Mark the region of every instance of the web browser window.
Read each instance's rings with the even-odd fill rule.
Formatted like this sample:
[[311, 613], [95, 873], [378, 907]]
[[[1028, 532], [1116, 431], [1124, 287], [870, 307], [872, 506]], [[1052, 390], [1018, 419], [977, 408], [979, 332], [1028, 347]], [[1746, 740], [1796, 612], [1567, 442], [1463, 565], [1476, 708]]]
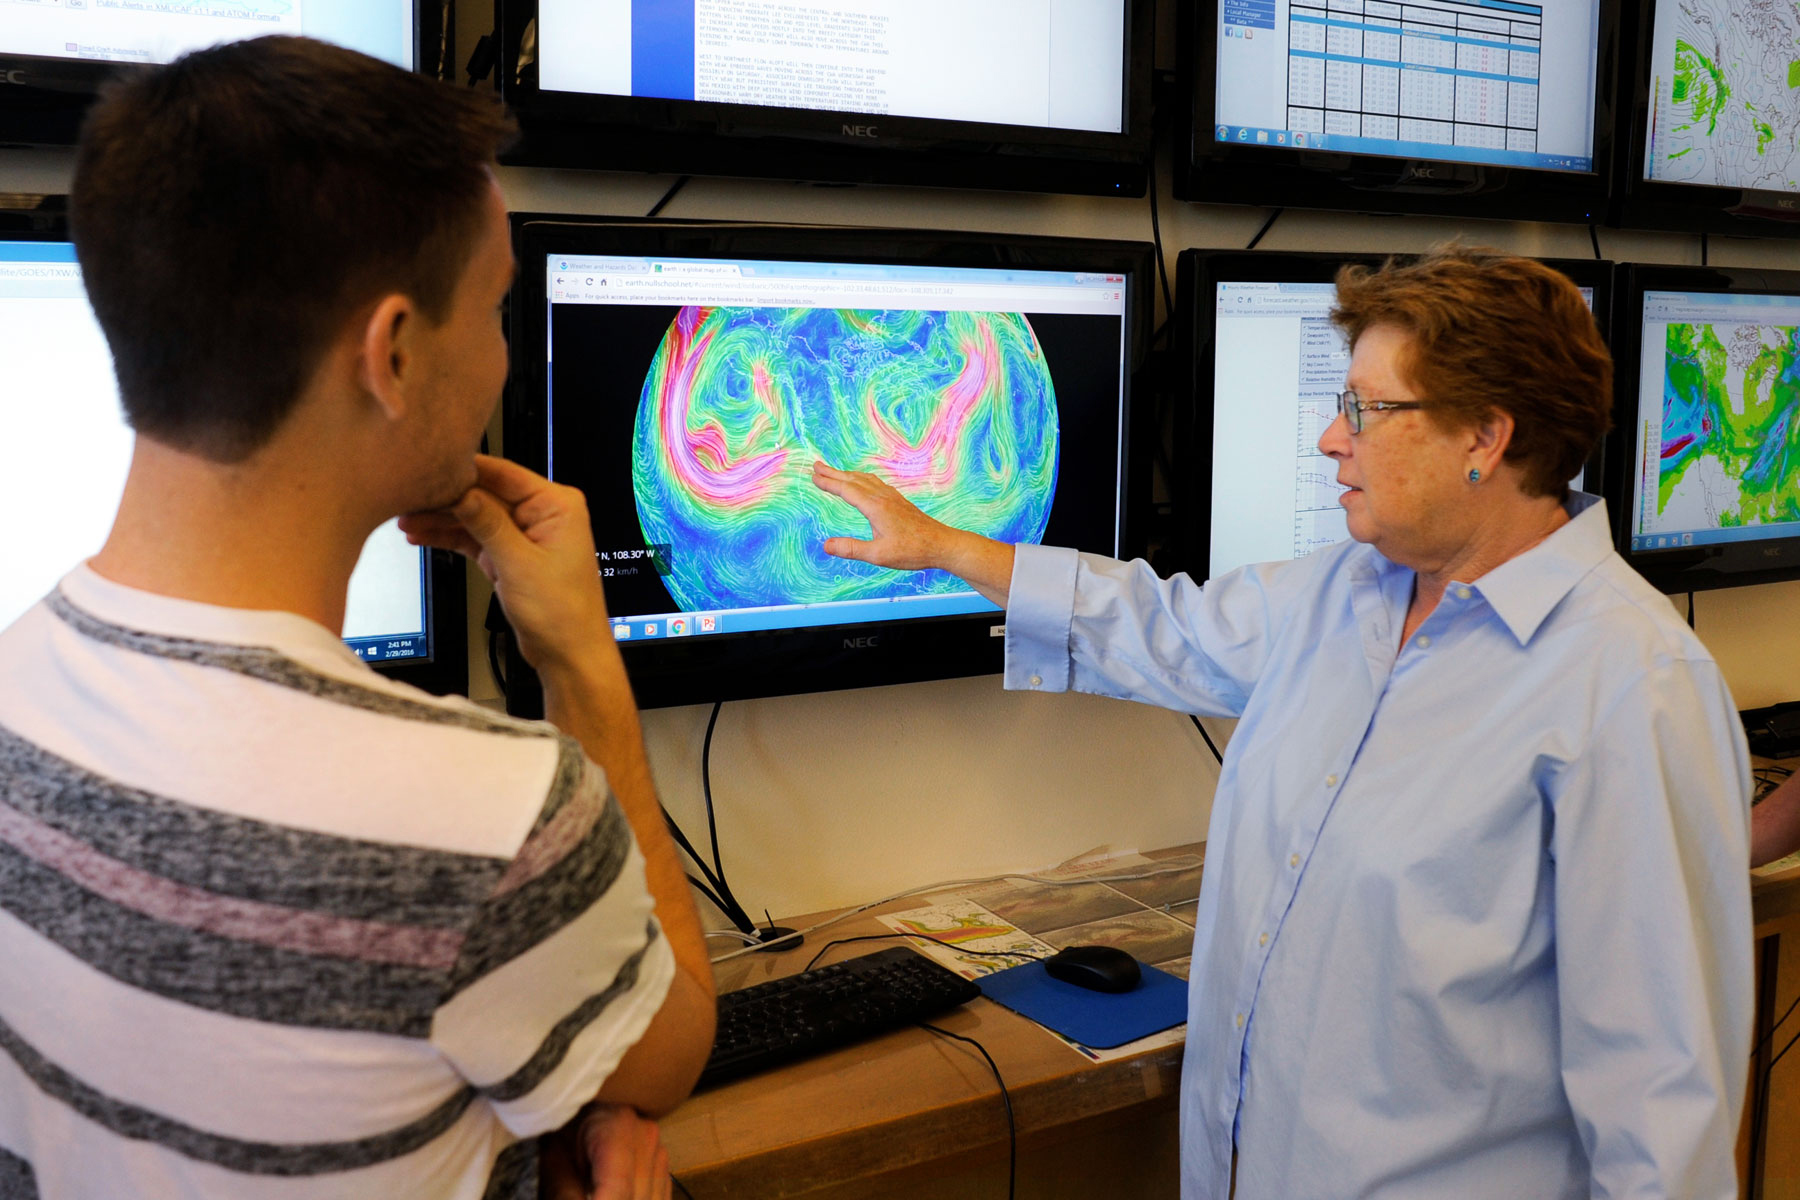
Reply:
[[542, 89], [585, 94], [650, 97], [1107, 132], [1122, 132], [1124, 111], [1125, 4], [1123, 0], [815, 0], [802, 4], [777, 0], [539, 0], [539, 82]]
[[1595, 0], [1222, 0], [1217, 10], [1216, 142], [1584, 172], [1592, 172], [1600, 3]]
[[944, 571], [897, 572], [828, 556], [821, 547], [829, 536], [867, 537], [868, 525], [849, 505], [812, 485], [813, 462], [877, 474], [939, 520], [1005, 541], [1119, 547], [1123, 494], [1126, 280], [1122, 275], [862, 264], [550, 255], [546, 259], [549, 473], [587, 493], [616, 638], [645, 640], [987, 612], [995, 607]]
[[1800, 535], [1800, 457], [1791, 452], [1795, 431], [1796, 391], [1800, 382], [1800, 295], [1644, 292], [1635, 443], [1631, 545], [1636, 551]]
[[415, 0], [0, 0], [0, 53], [155, 64], [210, 45], [273, 34], [303, 35], [333, 42], [411, 69], [416, 67]]
[[[73, 247], [66, 242], [0, 241], [0, 409], [8, 435], [0, 439], [0, 510], [28, 516], [10, 523], [5, 571], [0, 573], [0, 628], [9, 624], [51, 590], [62, 575], [98, 550], [108, 534], [124, 487], [134, 436], [122, 417], [109, 349], [87, 301]], [[368, 662], [427, 656], [425, 552], [409, 544], [391, 521], [373, 533], [351, 579], [344, 632], [346, 643]]]

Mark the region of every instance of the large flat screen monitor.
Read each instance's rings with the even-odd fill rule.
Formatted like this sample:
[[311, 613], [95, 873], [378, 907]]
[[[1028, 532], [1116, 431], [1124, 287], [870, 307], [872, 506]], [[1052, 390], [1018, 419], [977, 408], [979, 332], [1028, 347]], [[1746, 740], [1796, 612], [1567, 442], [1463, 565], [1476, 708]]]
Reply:
[[503, 0], [503, 92], [521, 119], [522, 137], [510, 160], [524, 163], [729, 175], [1142, 195], [1150, 140], [1151, 0], [812, 0]]
[[0, 0], [0, 142], [72, 145], [83, 111], [107, 77], [148, 64], [166, 63], [187, 52], [218, 43], [274, 34], [304, 35], [343, 45], [407, 68], [442, 76], [453, 61], [451, 6], [443, 0], [165, 0], [137, 3], [111, 0]]
[[1603, 218], [1609, 182], [1618, 0], [1201, 0], [1181, 6], [1179, 57], [1186, 85], [1178, 143], [1177, 194], [1187, 199], [1280, 206], [1589, 222]]
[[[0, 506], [22, 518], [13, 522], [0, 579], [0, 627], [8, 625], [104, 542], [123, 490], [134, 437], [121, 414], [109, 350], [86, 299], [78, 263], [61, 219], [50, 212], [0, 208], [0, 414], [7, 434], [0, 441]], [[467, 691], [462, 567], [452, 556], [413, 548], [391, 521], [371, 535], [350, 582], [343, 640], [357, 655], [387, 673], [436, 691]]]
[[1628, 7], [1626, 93], [1622, 106], [1620, 223], [1641, 227], [1757, 235], [1800, 235], [1800, 11], [1791, 4], [1745, 4], [1724, 0], [1653, 0]]
[[1651, 582], [1669, 593], [1800, 577], [1800, 456], [1794, 449], [1800, 414], [1800, 273], [1762, 270], [1632, 266], [1621, 267], [1613, 345], [1618, 363], [1615, 469], [1608, 480], [1621, 551]]
[[[1182, 567], [1198, 578], [1209, 578], [1250, 563], [1298, 558], [1349, 537], [1334, 462], [1317, 450], [1318, 439], [1335, 417], [1350, 361], [1350, 347], [1328, 316], [1336, 301], [1334, 274], [1347, 261], [1379, 266], [1381, 256], [1365, 256], [1185, 251], [1177, 262], [1183, 334], [1192, 338], [1193, 390], [1192, 433], [1179, 435], [1191, 489], [1178, 499], [1179, 525], [1186, 530]], [[1606, 329], [1612, 264], [1589, 260], [1552, 260], [1587, 296], [1602, 330]], [[1570, 484], [1580, 489], [1589, 475], [1598, 480], [1597, 462]]]
[[[506, 409], [505, 453], [587, 494], [612, 627], [640, 703], [657, 706], [995, 673], [1001, 668], [1003, 614], [951, 575], [889, 571], [825, 555], [825, 538], [868, 534], [860, 515], [810, 482], [813, 461], [879, 474], [940, 520], [1012, 542], [1046, 542], [1119, 556], [1140, 553], [1151, 455], [1131, 397], [1146, 341], [1152, 249], [1146, 244], [822, 227], [623, 223], [515, 217], [519, 275], [511, 306], [513, 378]], [[517, 662], [508, 671], [508, 706], [528, 714], [537, 703]]]

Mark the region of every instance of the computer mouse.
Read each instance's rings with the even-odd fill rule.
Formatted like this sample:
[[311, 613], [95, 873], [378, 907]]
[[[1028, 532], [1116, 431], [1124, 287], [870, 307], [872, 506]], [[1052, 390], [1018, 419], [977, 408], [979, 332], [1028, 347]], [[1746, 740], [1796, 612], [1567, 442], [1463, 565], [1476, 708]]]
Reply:
[[1109, 993], [1122, 993], [1136, 988], [1142, 979], [1139, 963], [1128, 952], [1104, 945], [1077, 945], [1066, 947], [1042, 961], [1046, 971], [1053, 978], [1090, 990]]

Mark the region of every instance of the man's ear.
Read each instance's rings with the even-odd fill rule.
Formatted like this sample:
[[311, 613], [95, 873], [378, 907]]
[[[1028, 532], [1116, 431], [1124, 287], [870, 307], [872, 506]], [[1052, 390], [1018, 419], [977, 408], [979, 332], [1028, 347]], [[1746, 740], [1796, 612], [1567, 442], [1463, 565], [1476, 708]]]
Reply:
[[363, 325], [360, 348], [360, 375], [364, 389], [390, 420], [398, 421], [408, 413], [409, 387], [417, 370], [417, 351], [414, 340], [421, 324], [420, 317], [411, 299], [403, 294], [393, 293], [383, 297], [374, 307]]

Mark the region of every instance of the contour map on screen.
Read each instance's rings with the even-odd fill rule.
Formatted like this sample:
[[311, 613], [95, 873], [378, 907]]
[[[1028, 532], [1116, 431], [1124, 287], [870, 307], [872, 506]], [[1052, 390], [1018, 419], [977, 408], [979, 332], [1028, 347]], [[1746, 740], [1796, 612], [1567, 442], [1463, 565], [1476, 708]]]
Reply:
[[810, 481], [813, 460], [881, 476], [934, 518], [1011, 543], [1041, 541], [1055, 497], [1060, 431], [1053, 383], [1037, 338], [1023, 313], [693, 306], [681, 308], [662, 340], [640, 394], [633, 444], [633, 483], [639, 520], [647, 545], [669, 547], [663, 581], [682, 610], [724, 609], [880, 599], [968, 590], [945, 572], [899, 572], [826, 555], [820, 544], [831, 536], [867, 537], [867, 522]]
[[1800, 415], [1800, 328], [1750, 324], [1670, 324], [1666, 330], [1664, 395], [1656, 505], [1659, 526], [1690, 531], [1800, 520], [1800, 448], [1796, 447]]
[[1788, 191], [1800, 190], [1800, 38], [1800, 10], [1789, 0], [1658, 0], [1650, 85], [1653, 110], [1644, 169], [1649, 179], [1713, 186]]

